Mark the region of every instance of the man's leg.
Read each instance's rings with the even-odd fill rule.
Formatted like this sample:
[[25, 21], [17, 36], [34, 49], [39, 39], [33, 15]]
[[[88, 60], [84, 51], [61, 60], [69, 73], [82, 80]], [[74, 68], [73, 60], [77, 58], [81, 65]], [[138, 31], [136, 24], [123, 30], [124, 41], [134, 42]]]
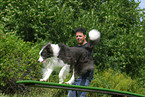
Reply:
[[[68, 96], [69, 97], [77, 97], [77, 95], [76, 91], [70, 90], [69, 89]], [[72, 84], [72, 85], [76, 85], [77, 81], [76, 83], [76, 79]]]
[[[91, 81], [86, 79], [80, 79], [82, 80], [78, 80], [80, 81], [79, 84], [81, 86], [89, 86], [89, 85]], [[77, 93], [78, 97], [86, 97], [87, 92], [77, 91]]]
[[[68, 97], [86, 97], [86, 93], [88, 92], [77, 91], [69, 90], [68, 95]], [[85, 86], [89, 86], [89, 85], [91, 81], [87, 79], [83, 79], [79, 78], [78, 79], [77, 78], [73, 84], [74, 85]]]
[[[87, 79], [83, 79], [82, 82], [83, 86], [89, 86], [91, 81]], [[87, 92], [81, 92], [80, 95], [80, 97], [88, 97], [86, 96]]]
[[69, 97], [78, 97], [76, 95], [76, 91], [70, 90], [69, 89], [68, 96]]

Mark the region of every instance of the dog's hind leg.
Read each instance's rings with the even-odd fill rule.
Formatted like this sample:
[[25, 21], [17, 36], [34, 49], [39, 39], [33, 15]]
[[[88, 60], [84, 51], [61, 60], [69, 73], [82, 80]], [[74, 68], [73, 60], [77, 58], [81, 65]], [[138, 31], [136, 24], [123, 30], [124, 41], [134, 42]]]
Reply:
[[59, 84], [61, 84], [65, 81], [63, 80], [65, 79], [67, 78], [65, 77], [69, 75], [70, 65], [65, 65], [65, 67], [64, 65], [60, 71], [59, 76]]
[[73, 67], [73, 74], [71, 78], [68, 82], [64, 82], [67, 84], [71, 84], [70, 85], [74, 82], [75, 78], [75, 71]]
[[45, 71], [43, 75], [43, 79], [40, 79], [40, 81], [47, 81], [47, 80], [51, 74], [53, 70], [54, 69], [47, 69], [47, 71]]

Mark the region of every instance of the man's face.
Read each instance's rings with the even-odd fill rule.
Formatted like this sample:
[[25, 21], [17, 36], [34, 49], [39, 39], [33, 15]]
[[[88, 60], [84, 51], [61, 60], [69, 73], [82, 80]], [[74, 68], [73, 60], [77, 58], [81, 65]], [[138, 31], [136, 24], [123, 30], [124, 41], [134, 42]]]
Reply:
[[86, 39], [86, 35], [85, 35], [81, 32], [76, 32], [76, 39], [79, 44], [83, 44]]

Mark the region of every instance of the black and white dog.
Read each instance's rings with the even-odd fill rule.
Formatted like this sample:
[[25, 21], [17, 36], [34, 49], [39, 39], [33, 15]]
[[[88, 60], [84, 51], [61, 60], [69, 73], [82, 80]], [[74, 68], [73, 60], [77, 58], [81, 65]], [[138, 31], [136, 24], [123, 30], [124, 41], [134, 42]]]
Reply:
[[86, 48], [76, 47], [69, 47], [63, 44], [53, 44], [49, 43], [42, 47], [41, 51], [39, 53], [40, 57], [39, 57], [38, 61], [43, 63], [45, 68], [41, 71], [43, 71], [43, 79], [40, 79], [40, 81], [46, 81], [49, 77], [53, 71], [53, 70], [57, 71], [60, 70], [59, 75], [59, 82], [60, 84], [64, 82], [64, 80], [69, 73], [70, 67], [71, 65], [73, 68], [73, 73], [71, 79], [67, 82], [65, 83], [70, 84], [72, 84], [76, 77], [85, 73], [88, 71], [93, 70], [94, 68], [94, 64], [93, 59], [91, 53], [95, 45], [99, 42], [100, 38], [100, 32], [94, 29], [89, 32], [89, 39], [88, 44], [84, 47]]

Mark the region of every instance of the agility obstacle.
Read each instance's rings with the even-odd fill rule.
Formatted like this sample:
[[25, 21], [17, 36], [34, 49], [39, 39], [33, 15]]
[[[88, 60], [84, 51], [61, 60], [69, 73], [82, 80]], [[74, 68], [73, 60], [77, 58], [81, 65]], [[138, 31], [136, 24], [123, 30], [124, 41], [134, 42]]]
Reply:
[[37, 81], [31, 80], [21, 80], [23, 81], [18, 81], [15, 83], [20, 84], [24, 84], [25, 86], [34, 87], [50, 88], [63, 89], [71, 90], [80, 91], [91, 92], [100, 93], [114, 95], [131, 96], [129, 97], [145, 97], [145, 95], [138, 94], [130, 92], [116, 90], [103, 88], [93, 87], [82, 86], [72, 85], [63, 84], [48, 82]]

